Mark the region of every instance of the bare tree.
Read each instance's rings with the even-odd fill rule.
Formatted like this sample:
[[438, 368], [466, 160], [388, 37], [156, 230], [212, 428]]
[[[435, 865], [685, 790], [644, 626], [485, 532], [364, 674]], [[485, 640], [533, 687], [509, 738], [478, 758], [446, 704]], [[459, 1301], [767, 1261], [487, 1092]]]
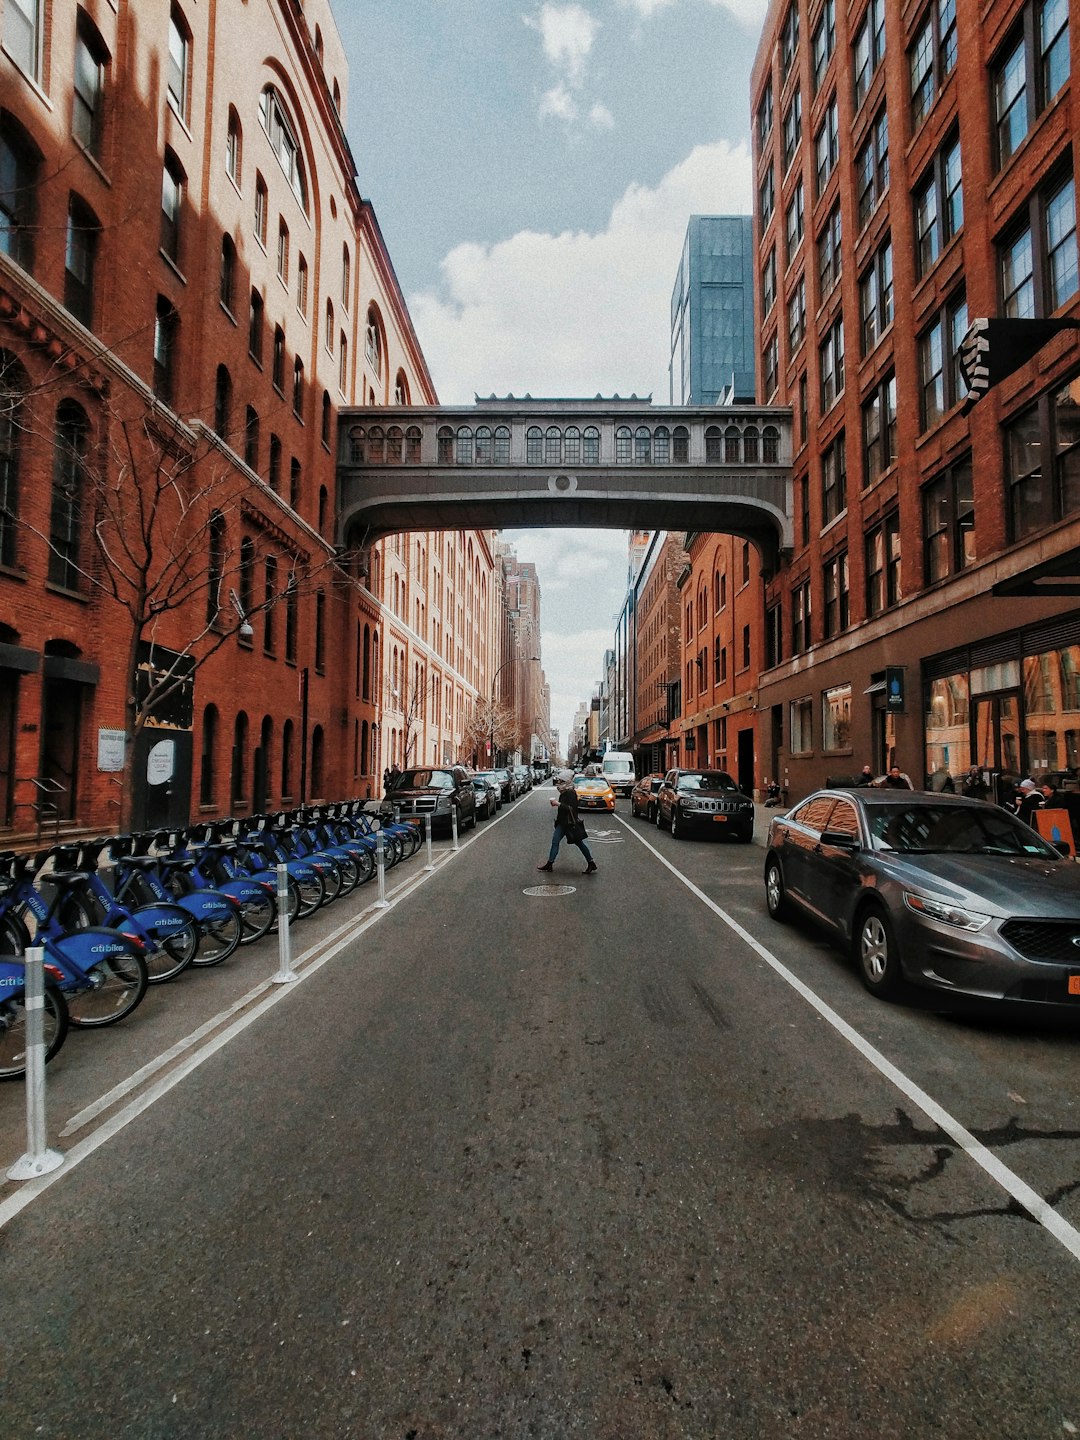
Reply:
[[497, 750], [509, 750], [515, 748], [517, 736], [516, 720], [512, 709], [499, 701], [479, 696], [468, 711], [463, 729], [461, 745], [463, 755], [473, 756], [479, 759], [486, 757], [486, 763], [493, 766]]
[[425, 667], [421, 666], [419, 671], [414, 670], [413, 679], [403, 681], [404, 693], [397, 691], [391, 679], [387, 680], [387, 709], [399, 712], [402, 717], [402, 747], [403, 767], [422, 763], [422, 757], [417, 757], [412, 754], [429, 709], [429, 701], [439, 687], [436, 678], [429, 675]]

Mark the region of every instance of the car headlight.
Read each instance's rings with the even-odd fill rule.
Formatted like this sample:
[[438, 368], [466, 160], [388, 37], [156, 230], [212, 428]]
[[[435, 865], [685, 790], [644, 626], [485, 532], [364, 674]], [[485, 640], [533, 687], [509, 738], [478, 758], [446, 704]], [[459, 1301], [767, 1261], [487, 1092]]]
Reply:
[[687, 798], [681, 798], [678, 802], [683, 809], [687, 811], [699, 811], [703, 806], [699, 800]]
[[990, 921], [990, 916], [968, 910], [959, 906], [921, 896], [911, 892], [904, 892], [904, 901], [907, 907], [914, 912], [936, 921], [969, 931], [976, 932], [982, 930]]

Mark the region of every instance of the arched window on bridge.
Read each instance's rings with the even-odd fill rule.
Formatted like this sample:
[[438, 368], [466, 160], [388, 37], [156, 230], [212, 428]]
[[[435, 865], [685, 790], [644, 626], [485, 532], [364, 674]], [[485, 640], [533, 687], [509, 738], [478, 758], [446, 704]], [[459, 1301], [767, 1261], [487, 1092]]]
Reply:
[[616, 429], [615, 436], [615, 458], [617, 463], [629, 463], [632, 458], [632, 432], [628, 426], [621, 426]]
[[489, 426], [478, 426], [476, 431], [475, 444], [475, 457], [478, 464], [490, 465], [492, 458], [492, 432]]
[[652, 435], [648, 426], [639, 426], [635, 432], [634, 455], [635, 462], [641, 464], [647, 464], [651, 462], [652, 454]]
[[366, 456], [369, 463], [376, 463], [380, 464], [384, 462], [385, 448], [385, 441], [384, 432], [381, 426], [372, 426], [367, 430]]
[[733, 425], [726, 428], [724, 438], [724, 458], [727, 463], [737, 463], [740, 459], [741, 451], [740, 446], [741, 436], [737, 427]]
[[494, 460], [496, 464], [508, 464], [510, 460], [510, 431], [508, 426], [497, 426], [494, 433]]
[[530, 426], [527, 432], [526, 458], [527, 464], [539, 464], [543, 462], [543, 433], [539, 426]]
[[658, 426], [653, 435], [653, 459], [655, 463], [662, 464], [668, 463], [670, 459], [670, 433], [666, 426]]
[[403, 435], [400, 426], [393, 425], [387, 428], [386, 437], [386, 458], [388, 463], [400, 464], [403, 457]]
[[746, 462], [757, 463], [759, 459], [759, 433], [756, 426], [747, 426], [743, 433], [743, 457]]
[[686, 426], [676, 426], [673, 433], [673, 460], [677, 463], [689, 463], [689, 432]]
[[472, 465], [474, 438], [472, 428], [468, 426], [460, 426], [456, 433], [456, 440], [455, 463], [459, 465]]
[[764, 463], [771, 464], [779, 463], [779, 431], [777, 427], [767, 424], [762, 430], [762, 459]]
[[718, 463], [721, 459], [721, 433], [718, 426], [709, 426], [705, 433], [705, 458], [707, 462]]
[[583, 431], [583, 463], [588, 464], [598, 464], [600, 457], [600, 437], [598, 427], [590, 426]]
[[563, 454], [565, 463], [569, 465], [581, 464], [581, 433], [577, 426], [568, 426], [564, 434]]
[[553, 425], [548, 427], [545, 433], [544, 454], [545, 464], [560, 464], [562, 457], [562, 434], [559, 427]]
[[421, 458], [421, 444], [422, 434], [419, 426], [411, 426], [406, 428], [405, 437], [405, 459], [407, 463], [419, 463]]
[[438, 464], [443, 465], [453, 464], [453, 452], [454, 432], [450, 426], [441, 426], [438, 432]]

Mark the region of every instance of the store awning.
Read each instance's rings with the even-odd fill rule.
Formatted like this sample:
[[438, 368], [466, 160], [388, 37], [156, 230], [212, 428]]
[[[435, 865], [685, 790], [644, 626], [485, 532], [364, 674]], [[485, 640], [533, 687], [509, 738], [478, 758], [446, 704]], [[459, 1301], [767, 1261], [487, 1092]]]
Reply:
[[1023, 596], [1080, 596], [1080, 547], [1075, 547], [996, 583], [992, 588], [992, 594], [996, 597]]

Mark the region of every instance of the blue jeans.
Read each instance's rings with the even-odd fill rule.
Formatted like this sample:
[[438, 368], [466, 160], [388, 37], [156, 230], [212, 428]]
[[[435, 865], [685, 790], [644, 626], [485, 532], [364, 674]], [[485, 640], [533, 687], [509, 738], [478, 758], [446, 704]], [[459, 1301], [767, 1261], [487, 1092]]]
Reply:
[[[563, 826], [555, 825], [548, 860], [549, 865], [555, 861], [562, 841], [566, 836], [566, 832]], [[588, 863], [592, 863], [592, 857], [585, 840], [573, 842], [585, 857]]]

